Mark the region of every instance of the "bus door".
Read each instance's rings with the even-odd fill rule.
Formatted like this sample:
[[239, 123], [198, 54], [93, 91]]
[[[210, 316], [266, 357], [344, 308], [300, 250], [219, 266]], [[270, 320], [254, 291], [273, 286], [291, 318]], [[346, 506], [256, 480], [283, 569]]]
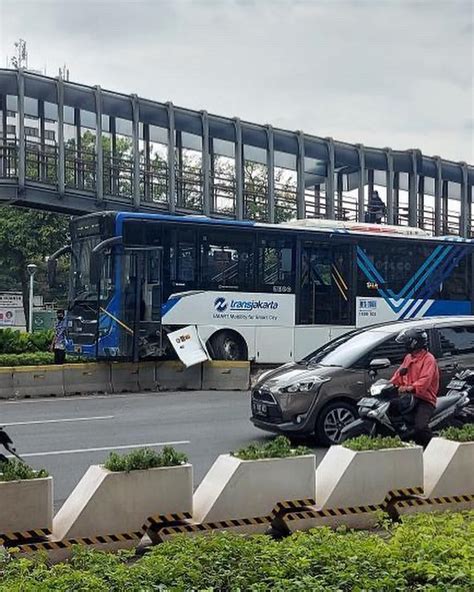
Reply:
[[125, 248], [123, 256], [123, 269], [122, 314], [118, 322], [120, 337], [120, 356], [136, 361], [159, 356], [162, 352], [161, 308], [162, 300], [162, 250], [159, 246], [149, 248]]
[[308, 241], [303, 241], [301, 253], [301, 273], [299, 319], [300, 324], [350, 325], [352, 321], [352, 306], [351, 269], [352, 247], [348, 245], [338, 245]]
[[162, 354], [162, 338], [161, 313], [163, 282], [163, 260], [161, 247], [132, 249], [130, 255], [135, 258], [135, 262], [138, 281], [134, 282], [136, 291], [133, 330], [133, 358], [135, 362], [140, 359], [156, 357]]

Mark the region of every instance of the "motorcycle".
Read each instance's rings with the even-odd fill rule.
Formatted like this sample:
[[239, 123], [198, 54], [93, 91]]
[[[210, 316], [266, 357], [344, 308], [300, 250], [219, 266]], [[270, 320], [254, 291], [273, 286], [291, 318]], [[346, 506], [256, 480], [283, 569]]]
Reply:
[[[4, 447], [7, 452], [14, 456], [23, 463], [23, 459], [17, 454], [16, 449], [13, 444], [13, 442], [8, 434], [4, 430], [1, 426], [0, 429], [0, 445]], [[0, 464], [4, 463], [9, 462], [9, 458], [4, 455], [5, 454], [0, 453]]]
[[[415, 432], [414, 425], [414, 410], [416, 402], [415, 397], [410, 394], [399, 395], [398, 390], [392, 383], [384, 379], [380, 379], [373, 383], [369, 390], [370, 396], [361, 398], [358, 403], [358, 410], [359, 418], [344, 427], [341, 434], [341, 442], [361, 435], [378, 436], [397, 436], [406, 441], [412, 440]], [[428, 426], [433, 430], [439, 429], [453, 425], [461, 425], [467, 421], [465, 417], [463, 421], [462, 413], [470, 404], [470, 389], [467, 381], [457, 378], [451, 381], [448, 386], [448, 393], [444, 396], [437, 399], [436, 407]], [[377, 369], [386, 367], [386, 363], [382, 360], [374, 360], [370, 366], [374, 377]], [[474, 372], [470, 379], [473, 385], [472, 396], [474, 396]], [[458, 389], [462, 382], [463, 388]]]
[[458, 416], [456, 416], [455, 421], [462, 425], [469, 423], [474, 423], [474, 370], [467, 369], [457, 373], [447, 386], [447, 395], [456, 394], [462, 392], [466, 392], [470, 401], [461, 411]]

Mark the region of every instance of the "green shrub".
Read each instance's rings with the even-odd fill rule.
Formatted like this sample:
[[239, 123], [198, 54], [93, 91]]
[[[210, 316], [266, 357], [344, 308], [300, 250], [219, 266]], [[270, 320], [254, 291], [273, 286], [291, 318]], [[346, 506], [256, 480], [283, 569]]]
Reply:
[[157, 452], [149, 448], [145, 448], [134, 450], [128, 454], [122, 455], [115, 452], [111, 452], [104, 465], [107, 470], [114, 472], [128, 472], [136, 470], [143, 470], [160, 467], [167, 467], [181, 465], [188, 461], [186, 454], [176, 451], [172, 446], [165, 446], [161, 452]]
[[[50, 365], [54, 364], [54, 354], [49, 352], [32, 352], [34, 353], [12, 354], [0, 354], [0, 367], [15, 367], [22, 366], [45, 365]], [[67, 363], [79, 363], [90, 362], [91, 360], [87, 358], [75, 355], [71, 355], [66, 358]]]
[[20, 461], [17, 459], [10, 459], [6, 462], [0, 463], [0, 481], [7, 481], [26, 480], [44, 478], [49, 476], [45, 469], [35, 470], [25, 463]]
[[453, 427], [449, 427], [445, 429], [440, 432], [440, 436], [450, 440], [453, 440], [459, 442], [474, 442], [474, 424], [466, 424], [459, 428]]
[[0, 354], [22, 354], [38, 352], [48, 352], [53, 336], [54, 332], [50, 330], [36, 332], [32, 334], [21, 332], [7, 328], [0, 330]]
[[355, 438], [350, 439], [343, 442], [343, 446], [354, 451], [365, 451], [386, 449], [393, 448], [402, 448], [407, 445], [398, 437], [385, 437], [379, 436], [373, 437], [365, 435], [362, 435]]
[[334, 531], [326, 527], [295, 534], [280, 541], [261, 535], [247, 537], [229, 533], [192, 537], [178, 536], [153, 548], [138, 561], [130, 550], [116, 554], [100, 552], [76, 546], [71, 562], [49, 566], [46, 557], [16, 559], [7, 555], [0, 562], [0, 592], [67, 592], [75, 590], [83, 592], [150, 592], [154, 591], [261, 592], [466, 592], [474, 589], [474, 554], [472, 540], [474, 533], [474, 511], [460, 513], [420, 514], [402, 518], [402, 522], [391, 527], [384, 536], [360, 531]]
[[254, 460], [272, 458], [284, 458], [309, 454], [312, 452], [307, 448], [302, 446], [292, 447], [289, 439], [283, 436], [278, 436], [271, 441], [264, 443], [253, 443], [230, 454], [242, 460]]
[[3, 354], [0, 354], [0, 366], [3, 367], [38, 365], [50, 365], [54, 363], [54, 357], [53, 353], [45, 352], [35, 352], [33, 353]]

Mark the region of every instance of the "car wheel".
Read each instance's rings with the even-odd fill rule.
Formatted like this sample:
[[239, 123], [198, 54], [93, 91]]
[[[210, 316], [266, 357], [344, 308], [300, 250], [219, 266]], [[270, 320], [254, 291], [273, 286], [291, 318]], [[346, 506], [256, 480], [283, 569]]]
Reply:
[[210, 344], [213, 356], [212, 357], [217, 360], [234, 361], [243, 361], [247, 360], [247, 349], [243, 340], [238, 334], [228, 331], [222, 331], [211, 337]]
[[357, 412], [355, 406], [345, 401], [334, 401], [323, 408], [318, 417], [316, 423], [315, 431], [318, 441], [322, 444], [328, 446], [340, 443], [342, 429], [357, 418]]

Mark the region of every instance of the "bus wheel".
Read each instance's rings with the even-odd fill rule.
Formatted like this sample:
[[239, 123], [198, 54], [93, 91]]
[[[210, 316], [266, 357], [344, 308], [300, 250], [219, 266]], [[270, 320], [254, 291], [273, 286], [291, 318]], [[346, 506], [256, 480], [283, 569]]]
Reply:
[[217, 360], [236, 361], [240, 361], [247, 360], [248, 357], [246, 344], [241, 336], [237, 333], [233, 331], [220, 331], [211, 337], [210, 342], [209, 341], [213, 359]]

